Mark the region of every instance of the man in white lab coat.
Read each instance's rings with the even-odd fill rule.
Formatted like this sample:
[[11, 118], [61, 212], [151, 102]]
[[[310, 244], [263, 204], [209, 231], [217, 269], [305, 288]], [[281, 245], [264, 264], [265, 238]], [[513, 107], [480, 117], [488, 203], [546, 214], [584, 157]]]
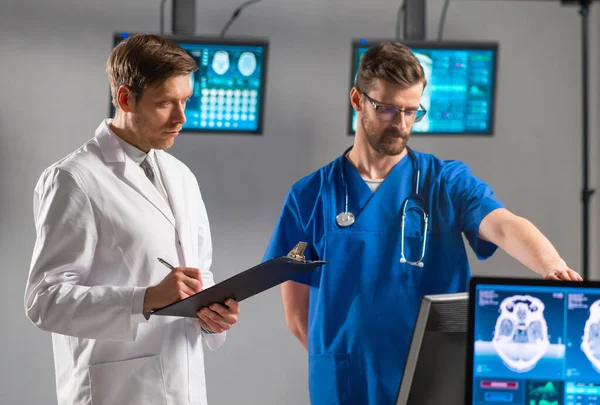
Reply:
[[[34, 189], [34, 213], [37, 235], [25, 297], [26, 314], [37, 327], [52, 332], [58, 401], [59, 405], [152, 405], [207, 404], [206, 396], [202, 340], [213, 350], [224, 344], [226, 330], [237, 321], [239, 306], [231, 299], [225, 305], [214, 305], [199, 312], [199, 319], [154, 316], [146, 319], [145, 313], [214, 285], [211, 271], [212, 249], [208, 218], [195, 176], [184, 164], [164, 151], [170, 147], [185, 121], [184, 108], [191, 93], [189, 75], [197, 69], [194, 60], [176, 44], [153, 35], [138, 35], [125, 40], [112, 51], [106, 65], [116, 111], [115, 119], [101, 122], [94, 137], [74, 152], [45, 170]], [[157, 261], [157, 256], [176, 266], [172, 271]]]

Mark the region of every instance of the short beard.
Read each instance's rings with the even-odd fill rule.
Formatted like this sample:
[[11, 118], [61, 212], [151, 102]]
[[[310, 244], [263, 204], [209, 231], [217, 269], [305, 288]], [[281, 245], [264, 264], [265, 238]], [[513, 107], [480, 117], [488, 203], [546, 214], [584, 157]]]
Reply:
[[167, 150], [172, 146], [173, 142], [172, 140], [163, 140], [152, 136], [152, 133], [145, 124], [143, 117], [135, 116], [133, 122], [134, 127], [137, 137], [135, 140], [136, 146], [140, 149], [144, 151], [151, 149], [160, 150]]
[[406, 147], [407, 142], [409, 138], [409, 133], [405, 134], [400, 133], [400, 131], [395, 128], [389, 128], [379, 133], [374, 130], [368, 117], [364, 115], [361, 120], [361, 124], [368, 143], [374, 150], [380, 154], [390, 156], [397, 156], [401, 154]]

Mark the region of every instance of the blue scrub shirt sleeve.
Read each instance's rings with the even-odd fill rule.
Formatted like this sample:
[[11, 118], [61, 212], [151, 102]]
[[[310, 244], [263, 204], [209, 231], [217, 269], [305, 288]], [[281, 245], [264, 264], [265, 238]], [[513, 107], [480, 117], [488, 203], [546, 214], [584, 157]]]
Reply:
[[[291, 190], [287, 196], [282, 209], [277, 223], [263, 258], [263, 261], [269, 260], [276, 257], [287, 255], [292, 248], [300, 241], [308, 242], [308, 246], [305, 252], [306, 259], [312, 260], [314, 255], [312, 253], [314, 248], [305, 231], [302, 223], [300, 219], [300, 214], [298, 202]], [[310, 284], [311, 278], [311, 274], [307, 273], [293, 280], [305, 284]]]
[[489, 185], [474, 175], [466, 164], [458, 162], [452, 162], [449, 166], [447, 181], [448, 188], [457, 219], [461, 230], [465, 235], [477, 257], [481, 260], [486, 259], [492, 255], [497, 249], [496, 245], [479, 238], [479, 226], [484, 217], [496, 209], [503, 208], [503, 204], [494, 197], [494, 193]]

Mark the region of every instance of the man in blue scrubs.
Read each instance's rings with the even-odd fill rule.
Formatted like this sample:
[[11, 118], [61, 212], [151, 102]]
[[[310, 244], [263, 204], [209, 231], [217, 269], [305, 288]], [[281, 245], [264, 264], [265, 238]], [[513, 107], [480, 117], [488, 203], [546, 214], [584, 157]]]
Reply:
[[498, 246], [532, 270], [548, 279], [581, 280], [580, 276], [566, 265], [552, 245], [533, 224], [503, 208], [488, 185], [473, 175], [465, 164], [455, 161], [442, 161], [431, 155], [410, 150], [407, 144], [413, 124], [426, 114], [420, 103], [426, 81], [421, 65], [409, 49], [397, 43], [386, 43], [365, 52], [350, 99], [359, 116], [354, 145], [339, 158], [296, 183], [289, 192], [264, 259], [285, 255], [299, 241], [308, 241], [307, 258], [329, 262], [306, 278], [282, 284], [282, 294], [287, 326], [309, 352], [309, 384], [311, 405], [357, 404], [384, 405], [394, 404], [420, 300], [423, 295], [466, 291], [470, 272], [462, 233], [481, 260], [491, 256]]

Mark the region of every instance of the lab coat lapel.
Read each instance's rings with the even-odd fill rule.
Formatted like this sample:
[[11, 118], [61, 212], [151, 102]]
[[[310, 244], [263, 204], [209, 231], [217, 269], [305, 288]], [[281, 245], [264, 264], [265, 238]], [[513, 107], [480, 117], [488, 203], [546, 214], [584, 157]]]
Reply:
[[174, 227], [176, 224], [175, 219], [168, 204], [160, 194], [156, 188], [145, 175], [138, 165], [125, 153], [115, 135], [111, 133], [105, 120], [96, 131], [96, 138], [104, 159], [108, 163], [118, 163], [123, 181], [133, 188], [160, 211]]
[[162, 196], [156, 188], [146, 176], [137, 164], [130, 158], [126, 156], [123, 176], [125, 181], [142, 195], [166, 217], [173, 226], [176, 226], [176, 222], [168, 203]]
[[181, 171], [177, 164], [170, 159], [168, 157], [164, 151], [155, 150], [155, 155], [158, 167], [159, 167], [164, 184], [168, 194], [175, 219], [175, 225], [177, 230], [179, 241], [182, 247], [186, 263], [193, 263], [190, 257], [192, 250], [189, 244], [192, 240], [190, 236], [190, 220], [188, 217], [188, 199], [185, 194], [185, 180]]

